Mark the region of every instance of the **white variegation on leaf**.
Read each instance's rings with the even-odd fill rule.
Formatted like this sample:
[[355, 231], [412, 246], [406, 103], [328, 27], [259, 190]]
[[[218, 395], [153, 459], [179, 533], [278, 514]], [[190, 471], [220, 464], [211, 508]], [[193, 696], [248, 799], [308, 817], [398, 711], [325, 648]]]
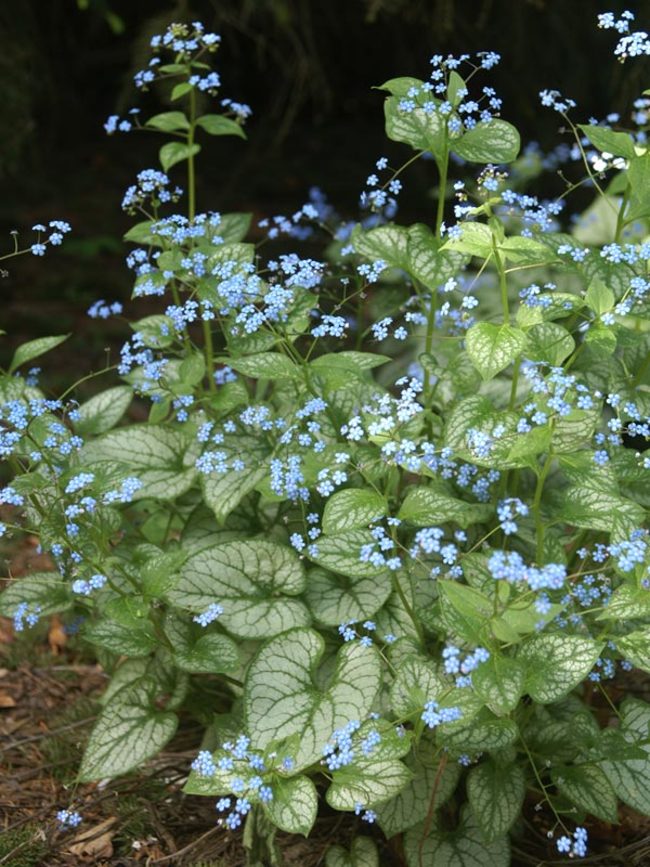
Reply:
[[322, 636], [310, 629], [292, 629], [265, 643], [250, 665], [244, 690], [244, 703], [246, 726], [253, 748], [264, 750], [271, 744], [293, 739], [295, 771], [299, 771], [320, 759], [332, 733], [352, 720], [363, 720], [371, 708], [380, 683], [380, 666], [376, 650], [362, 646], [357, 642], [346, 644], [338, 651], [335, 669], [328, 687], [322, 690], [314, 687], [314, 674], [326, 648]]
[[406, 834], [404, 846], [408, 867], [473, 867], [510, 867], [510, 844], [505, 835], [488, 842], [471, 810], [466, 808], [462, 813], [459, 826], [453, 831], [447, 831], [440, 821], [434, 821], [433, 825], [425, 837], [425, 825], [419, 825], [410, 829]]
[[380, 867], [379, 857], [377, 847], [374, 841], [368, 837], [355, 837], [349, 852], [342, 846], [337, 844], [331, 847], [327, 850], [325, 862], [326, 867]]
[[650, 704], [639, 699], [626, 698], [620, 708], [622, 715], [621, 730], [626, 741], [641, 748], [647, 755], [643, 758], [637, 758], [618, 761], [607, 761], [600, 763], [602, 768], [621, 801], [644, 815], [650, 815]]
[[127, 686], [115, 694], [96, 722], [87, 744], [79, 774], [79, 780], [87, 781], [116, 777], [140, 766], [159, 751], [171, 738], [176, 731], [178, 719], [175, 713], [157, 708], [155, 702], [160, 686], [154, 679], [141, 678], [131, 686]]
[[485, 381], [490, 380], [507, 367], [523, 352], [527, 344], [527, 339], [525, 334], [522, 330], [506, 324], [499, 326], [486, 322], [478, 322], [467, 331], [466, 342], [467, 351], [473, 363]]
[[273, 786], [273, 799], [264, 805], [264, 811], [275, 826], [288, 833], [301, 834], [307, 838], [315, 821], [318, 808], [318, 794], [314, 784], [307, 776], [301, 775], [290, 779], [277, 779]]
[[412, 778], [397, 796], [376, 808], [378, 824], [388, 839], [410, 828], [425, 819], [431, 802], [432, 793], [435, 786], [434, 811], [442, 806], [454, 792], [461, 774], [461, 769], [457, 762], [449, 761], [447, 757], [439, 759], [435, 758], [434, 745], [429, 743], [425, 749], [418, 750], [418, 757], [411, 755], [404, 761], [412, 774]]
[[357, 759], [352, 764], [334, 772], [332, 782], [326, 794], [327, 801], [335, 810], [348, 811], [354, 810], [357, 804], [362, 804], [364, 808], [376, 806], [399, 794], [411, 779], [412, 775], [404, 763], [397, 759], [376, 759], [372, 757], [365, 759]]
[[380, 519], [387, 513], [388, 505], [384, 497], [370, 489], [347, 489], [338, 491], [331, 495], [326, 503], [322, 521], [323, 533], [332, 535], [340, 532], [367, 527], [373, 522]]
[[103, 462], [122, 464], [128, 473], [136, 477], [142, 482], [142, 486], [135, 494], [134, 499], [139, 500], [147, 497], [163, 499], [173, 499], [187, 491], [195, 481], [197, 473], [193, 466], [189, 469], [185, 461], [192, 444], [189, 433], [169, 426], [145, 424], [137, 424], [110, 432], [87, 442], [79, 452], [79, 459], [84, 468]]
[[492, 841], [506, 834], [519, 815], [524, 800], [526, 788], [524, 774], [518, 765], [501, 763], [490, 759], [471, 770], [467, 779], [467, 791], [469, 803], [475, 818], [487, 841]]
[[535, 701], [546, 704], [556, 701], [566, 695], [586, 677], [593, 667], [601, 652], [603, 644], [592, 639], [579, 636], [556, 633], [533, 635], [519, 647], [517, 656], [526, 666], [525, 690]]
[[517, 157], [520, 147], [520, 137], [516, 128], [509, 123], [498, 118], [494, 118], [485, 122], [481, 122], [463, 134], [461, 138], [453, 142], [453, 151], [467, 161], [480, 164], [513, 162]]
[[317, 567], [308, 573], [305, 597], [310, 610], [316, 621], [328, 626], [336, 626], [348, 620], [362, 621], [372, 617], [384, 604], [390, 596], [392, 589], [390, 574], [386, 571], [374, 576], [363, 578], [349, 578]]
[[188, 559], [180, 570], [181, 576], [168, 596], [175, 604], [199, 613], [214, 603], [221, 604], [224, 610], [219, 621], [229, 632], [243, 638], [266, 638], [295, 627], [307, 625], [311, 619], [305, 604], [297, 598], [305, 589], [305, 575], [301, 561], [291, 547], [271, 541], [256, 539], [227, 542], [202, 551]]

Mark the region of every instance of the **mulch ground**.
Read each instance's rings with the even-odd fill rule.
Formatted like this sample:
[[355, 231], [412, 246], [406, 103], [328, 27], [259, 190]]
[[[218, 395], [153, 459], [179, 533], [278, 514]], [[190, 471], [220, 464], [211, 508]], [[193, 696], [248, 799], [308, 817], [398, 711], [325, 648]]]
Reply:
[[[73, 865], [96, 865], [100, 867], [146, 867], [160, 865], [188, 867], [244, 867], [247, 861], [241, 834], [234, 835], [217, 826], [213, 799], [184, 796], [181, 789], [201, 740], [201, 728], [190, 720], [184, 720], [168, 748], [134, 775], [107, 782], [79, 785], [74, 780], [86, 740], [100, 707], [98, 700], [109, 681], [101, 666], [67, 634], [60, 620], [51, 617], [38, 642], [14, 635], [10, 621], [0, 619], [0, 867], [69, 867]], [[650, 863], [650, 820], [622, 807], [618, 826], [590, 822], [591, 855], [579, 863], [618, 867], [648, 867]], [[356, 818], [332, 813], [320, 818], [309, 841], [280, 833], [276, 843], [287, 866], [314, 867], [325, 864], [325, 852], [332, 842], [347, 842], [360, 828]], [[531, 800], [527, 807], [521, 835], [514, 845], [513, 867], [537, 867], [568, 862], [557, 858], [544, 833], [549, 821]], [[27, 538], [7, 555], [8, 574], [15, 576], [52, 567], [37, 551], [36, 540]], [[57, 829], [56, 812], [71, 805], [84, 815], [80, 828], [63, 832]], [[404, 867], [398, 842], [382, 848], [380, 867]], [[363, 834], [374, 830], [363, 825]]]

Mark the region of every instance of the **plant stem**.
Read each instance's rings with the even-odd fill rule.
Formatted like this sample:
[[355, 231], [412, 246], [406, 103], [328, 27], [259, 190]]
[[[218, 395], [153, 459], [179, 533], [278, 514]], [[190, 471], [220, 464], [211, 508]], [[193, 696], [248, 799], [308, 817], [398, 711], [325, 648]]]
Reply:
[[189, 100], [189, 107], [190, 111], [189, 128], [187, 135], [188, 155], [187, 161], [188, 165], [187, 169], [188, 173], [188, 216], [191, 222], [194, 219], [196, 211], [196, 196], [195, 167], [193, 150], [196, 125], [196, 98], [194, 88], [191, 89]]
[[397, 593], [405, 609], [412, 621], [418, 636], [419, 641], [422, 647], [424, 646], [424, 635], [422, 627], [417, 617], [413, 608], [408, 600], [400, 583], [397, 572], [391, 570], [391, 579], [394, 591]]
[[441, 238], [441, 231], [444, 215], [449, 159], [449, 154], [447, 146], [446, 146], [441, 159], [438, 163], [439, 177], [439, 190], [437, 206], [435, 229], [435, 234], [437, 238]]
[[544, 534], [544, 525], [541, 516], [541, 501], [544, 485], [552, 464], [553, 458], [553, 454], [550, 450], [538, 479], [534, 496], [533, 508], [536, 530], [536, 555], [537, 563], [540, 564], [543, 556]]
[[[439, 189], [434, 230], [436, 238], [441, 239], [441, 229], [444, 217], [444, 212], [449, 160], [449, 153], [446, 145], [441, 158], [437, 163], [439, 174]], [[430, 353], [432, 348], [435, 324], [436, 304], [435, 291], [431, 289], [425, 341], [425, 352]], [[423, 396], [425, 407], [429, 404], [431, 381], [430, 371], [426, 369], [424, 373]]]
[[625, 189], [617, 217], [615, 231], [614, 242], [619, 243], [625, 224], [624, 216], [626, 210], [630, 192], [630, 187], [628, 183]]
[[500, 291], [504, 320], [504, 324], [509, 325], [510, 321], [509, 303], [508, 299], [506, 275], [503, 263], [496, 244], [496, 239], [493, 239], [493, 249], [495, 261], [499, 276]]
[[[187, 161], [188, 193], [188, 220], [193, 221], [196, 215], [196, 188], [195, 165], [193, 149], [196, 129], [196, 97], [195, 90], [191, 89], [189, 96], [189, 129], [187, 135], [188, 156]], [[212, 333], [209, 320], [203, 320], [202, 325], [203, 329], [206, 372], [210, 391], [216, 391], [216, 383], [214, 379], [214, 350]]]

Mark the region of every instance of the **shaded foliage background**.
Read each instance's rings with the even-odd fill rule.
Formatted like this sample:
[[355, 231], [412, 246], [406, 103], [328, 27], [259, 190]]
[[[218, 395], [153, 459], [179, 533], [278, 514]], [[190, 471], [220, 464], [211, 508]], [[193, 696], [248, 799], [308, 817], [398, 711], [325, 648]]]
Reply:
[[[376, 158], [384, 153], [403, 159], [403, 149], [384, 140], [381, 93], [372, 88], [395, 75], [427, 76], [430, 54], [493, 49], [504, 55], [501, 66], [489, 77], [504, 100], [503, 116], [519, 125], [524, 142], [537, 139], [545, 149], [559, 142], [557, 118], [539, 106], [538, 90], [555, 87], [578, 101], [580, 118], [602, 117], [615, 106], [629, 105], [643, 87], [643, 63], [620, 66], [611, 58], [612, 36], [597, 29], [594, 16], [605, 8], [620, 12], [628, 3], [595, 0], [278, 0], [22, 0], [21, 4], [0, 3], [0, 79], [3, 93], [0, 156], [0, 235], [16, 228], [28, 231], [34, 222], [57, 217], [71, 221], [75, 235], [45, 263], [28, 257], [15, 261], [2, 281], [4, 315], [2, 325], [11, 335], [8, 346], [42, 333], [75, 331], [78, 337], [69, 346], [99, 363], [113, 326], [99, 334], [85, 318], [85, 309], [95, 298], [128, 299], [130, 288], [120, 238], [128, 223], [118, 208], [122, 192], [139, 169], [155, 164], [155, 142], [145, 135], [106, 137], [102, 126], [107, 116], [138, 105], [154, 108], [159, 94], [134, 95], [131, 76], [145, 62], [149, 38], [174, 20], [200, 19], [224, 36], [219, 58], [224, 94], [251, 103], [255, 115], [248, 125], [249, 143], [224, 139], [210, 142], [199, 162], [199, 207], [223, 210], [251, 210], [257, 216], [293, 212], [306, 198], [309, 187], [317, 183], [345, 215], [355, 215], [358, 194]], [[432, 167], [423, 162], [411, 168], [402, 197], [403, 221], [426, 220], [431, 212]], [[650, 18], [650, 1], [633, 4], [640, 27]], [[541, 193], [557, 193], [559, 181], [548, 175]]]

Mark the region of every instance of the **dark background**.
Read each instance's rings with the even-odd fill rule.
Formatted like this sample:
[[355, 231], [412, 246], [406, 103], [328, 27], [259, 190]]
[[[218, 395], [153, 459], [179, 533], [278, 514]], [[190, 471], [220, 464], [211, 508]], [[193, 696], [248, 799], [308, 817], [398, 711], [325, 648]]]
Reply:
[[[69, 351], [55, 353], [61, 377], [79, 368], [81, 351], [92, 365], [101, 362], [103, 347], [125, 332], [121, 322], [99, 326], [85, 318], [85, 309], [97, 298], [128, 300], [131, 286], [120, 238], [132, 221], [119, 208], [123, 191], [139, 169], [156, 165], [157, 140], [143, 134], [106, 136], [102, 127], [107, 115], [142, 105], [144, 117], [164, 107], [155, 91], [144, 97], [131, 86], [133, 73], [147, 63], [149, 36], [162, 31], [170, 21], [199, 19], [223, 36], [216, 63], [223, 82], [222, 94], [252, 104], [254, 115], [247, 125], [248, 142], [224, 138], [207, 140], [199, 160], [199, 209], [252, 211], [256, 217], [292, 212], [304, 202], [311, 184], [321, 186], [341, 213], [354, 218], [361, 188], [377, 157], [386, 153], [395, 165], [408, 156], [407, 148], [386, 141], [383, 133], [382, 94], [371, 88], [396, 75], [428, 76], [431, 54], [492, 49], [502, 54], [502, 64], [485, 77], [504, 100], [502, 116], [518, 125], [524, 142], [536, 140], [546, 149], [558, 143], [559, 116], [539, 106], [538, 90], [550, 86], [577, 100], [576, 119], [601, 118], [614, 109], [624, 111], [650, 82], [646, 60], [618, 64], [611, 55], [618, 35], [596, 28], [597, 12], [633, 9], [638, 29], [650, 27], [650, 3], [597, 0], [196, 0], [0, 0], [0, 69], [2, 118], [0, 144], [0, 250], [12, 248], [8, 232], [15, 227], [30, 244], [32, 224], [54, 218], [70, 220], [74, 228], [63, 248], [49, 251], [43, 260], [29, 255], [4, 263], [9, 273], [0, 280], [3, 316], [0, 326], [11, 333], [0, 356], [19, 341], [47, 333], [76, 332]], [[431, 219], [431, 167], [422, 161], [407, 174], [399, 221]], [[551, 174], [538, 182], [536, 191], [549, 196], [561, 190], [561, 182]]]

